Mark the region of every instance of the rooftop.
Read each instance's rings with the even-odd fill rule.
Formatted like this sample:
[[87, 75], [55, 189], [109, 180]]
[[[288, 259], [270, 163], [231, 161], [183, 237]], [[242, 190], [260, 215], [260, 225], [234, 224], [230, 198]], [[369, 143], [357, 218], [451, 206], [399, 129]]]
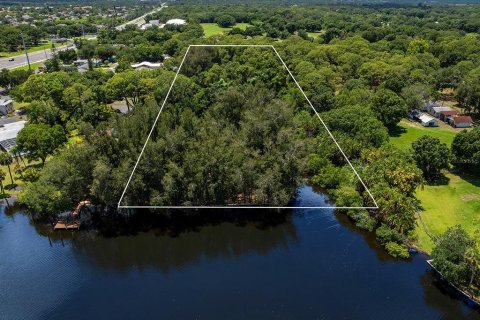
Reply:
[[419, 119], [420, 119], [422, 123], [428, 122], [432, 120], [436, 120], [436, 119], [430, 116], [425, 114], [421, 114], [419, 117]]
[[24, 127], [26, 123], [26, 121], [18, 121], [16, 122], [9, 123], [2, 125], [4, 126], [0, 126], [0, 141], [18, 137], [17, 136], [19, 131], [21, 131]]
[[145, 67], [155, 68], [156, 67], [160, 67], [163, 65], [160, 63], [153, 63], [146, 61], [144, 61], [137, 64], [134, 64], [130, 65], [134, 68]]
[[6, 105], [14, 102], [12, 101], [14, 100], [8, 99], [4, 99], [0, 100], [0, 106]]
[[440, 113], [438, 112], [449, 111], [453, 111], [453, 109], [449, 107], [442, 107], [438, 106], [440, 107], [432, 107], [432, 111], [433, 109], [434, 111]]
[[457, 117], [453, 117], [453, 121], [455, 124], [460, 123], [472, 123], [473, 121], [471, 117], [469, 116], [455, 116]]
[[182, 19], [171, 19], [166, 22], [167, 25], [182, 25], [186, 24], [186, 20]]
[[449, 110], [445, 111], [441, 111], [440, 113], [446, 116], [449, 116], [458, 114], [458, 111], [452, 110]]
[[26, 121], [18, 121], [16, 122], [8, 123], [1, 126], [0, 127], [0, 145], [4, 150], [8, 151], [13, 148], [16, 144], [16, 139], [18, 135], [18, 134], [24, 127], [26, 123]]

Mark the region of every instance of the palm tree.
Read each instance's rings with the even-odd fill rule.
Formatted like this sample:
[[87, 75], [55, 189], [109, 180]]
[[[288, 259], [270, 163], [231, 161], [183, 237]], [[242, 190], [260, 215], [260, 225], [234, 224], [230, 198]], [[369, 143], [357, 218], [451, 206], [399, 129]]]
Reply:
[[11, 183], [14, 184], [14, 180], [11, 172], [11, 168], [10, 166], [12, 163], [13, 162], [12, 157], [8, 152], [0, 152], [0, 164], [8, 167], [9, 174], [11, 179]]
[[14, 172], [19, 175], [23, 180], [23, 171], [21, 166], [19, 162], [17, 161], [14, 167]]
[[5, 195], [3, 184], [3, 182], [5, 179], [6, 175], [4, 171], [2, 170], [0, 170], [0, 188], [3, 196], [4, 195]]
[[480, 253], [476, 245], [475, 244], [465, 252], [465, 259], [470, 269], [470, 277], [468, 285], [468, 288], [470, 288], [475, 278], [475, 273], [478, 268], [480, 264]]

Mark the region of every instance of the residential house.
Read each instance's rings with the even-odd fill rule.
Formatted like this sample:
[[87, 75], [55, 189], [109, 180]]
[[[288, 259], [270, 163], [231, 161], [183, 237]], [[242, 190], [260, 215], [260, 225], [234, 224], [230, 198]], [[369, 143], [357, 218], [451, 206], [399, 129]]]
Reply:
[[164, 64], [160, 63], [153, 63], [145, 61], [144, 61], [137, 64], [133, 64], [130, 66], [136, 70], [148, 70], [161, 67]]
[[440, 120], [444, 121], [445, 122], [449, 122], [448, 119], [450, 118], [458, 115], [458, 111], [452, 110], [448, 110], [450, 111], [441, 111], [440, 114]]
[[425, 104], [422, 109], [422, 111], [426, 111], [426, 112], [430, 113], [433, 107], [441, 107], [441, 105], [439, 103], [435, 102], [430, 102], [426, 104]]
[[440, 118], [441, 114], [441, 112], [449, 111], [453, 111], [454, 110], [449, 107], [432, 107], [429, 112], [431, 115], [437, 118]]
[[25, 127], [26, 121], [16, 121], [18, 122], [7, 123], [9, 124], [0, 125], [0, 147], [2, 151], [9, 152], [12, 148], [16, 146], [16, 139], [20, 131]]
[[178, 26], [184, 25], [186, 24], [186, 20], [182, 19], [172, 19], [168, 20], [165, 24], [165, 25], [169, 25]]
[[438, 127], [438, 120], [426, 114], [422, 114], [418, 117], [423, 127]]
[[13, 100], [9, 99], [3, 99], [1, 100], [0, 101], [0, 115], [5, 115], [13, 111]]
[[472, 126], [473, 121], [471, 117], [469, 116], [454, 116], [453, 118], [452, 116], [450, 123], [453, 127], [458, 128], [467, 128]]

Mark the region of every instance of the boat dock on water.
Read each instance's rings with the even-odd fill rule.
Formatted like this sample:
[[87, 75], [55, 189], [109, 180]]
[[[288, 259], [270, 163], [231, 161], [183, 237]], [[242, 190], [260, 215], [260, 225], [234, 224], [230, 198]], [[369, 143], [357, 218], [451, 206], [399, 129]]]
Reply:
[[88, 206], [91, 204], [90, 201], [82, 201], [78, 203], [78, 204], [74, 211], [73, 211], [66, 217], [59, 219], [54, 225], [53, 229], [56, 230], [79, 230], [82, 224], [80, 217], [81, 212], [83, 208]]
[[54, 226], [54, 230], [79, 230], [81, 226], [81, 221], [65, 222], [67, 221], [58, 220]]

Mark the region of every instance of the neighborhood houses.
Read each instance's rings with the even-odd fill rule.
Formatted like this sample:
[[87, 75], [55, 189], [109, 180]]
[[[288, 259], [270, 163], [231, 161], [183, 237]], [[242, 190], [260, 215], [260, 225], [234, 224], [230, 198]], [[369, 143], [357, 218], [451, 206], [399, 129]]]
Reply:
[[462, 115], [456, 110], [450, 107], [441, 105], [437, 102], [431, 102], [426, 104], [425, 104], [422, 111], [416, 110], [409, 113], [409, 118], [416, 121], [420, 122], [424, 127], [439, 127], [438, 119], [450, 125], [455, 128], [468, 128], [472, 127], [473, 123], [473, 119], [469, 116]]
[[171, 19], [165, 22], [166, 23], [161, 23], [160, 20], [156, 19], [154, 20], [150, 20], [142, 25], [141, 25], [140, 29], [143, 30], [154, 27], [163, 28], [166, 26], [170, 26], [177, 27], [185, 25], [187, 23], [186, 20], [182, 19]]

